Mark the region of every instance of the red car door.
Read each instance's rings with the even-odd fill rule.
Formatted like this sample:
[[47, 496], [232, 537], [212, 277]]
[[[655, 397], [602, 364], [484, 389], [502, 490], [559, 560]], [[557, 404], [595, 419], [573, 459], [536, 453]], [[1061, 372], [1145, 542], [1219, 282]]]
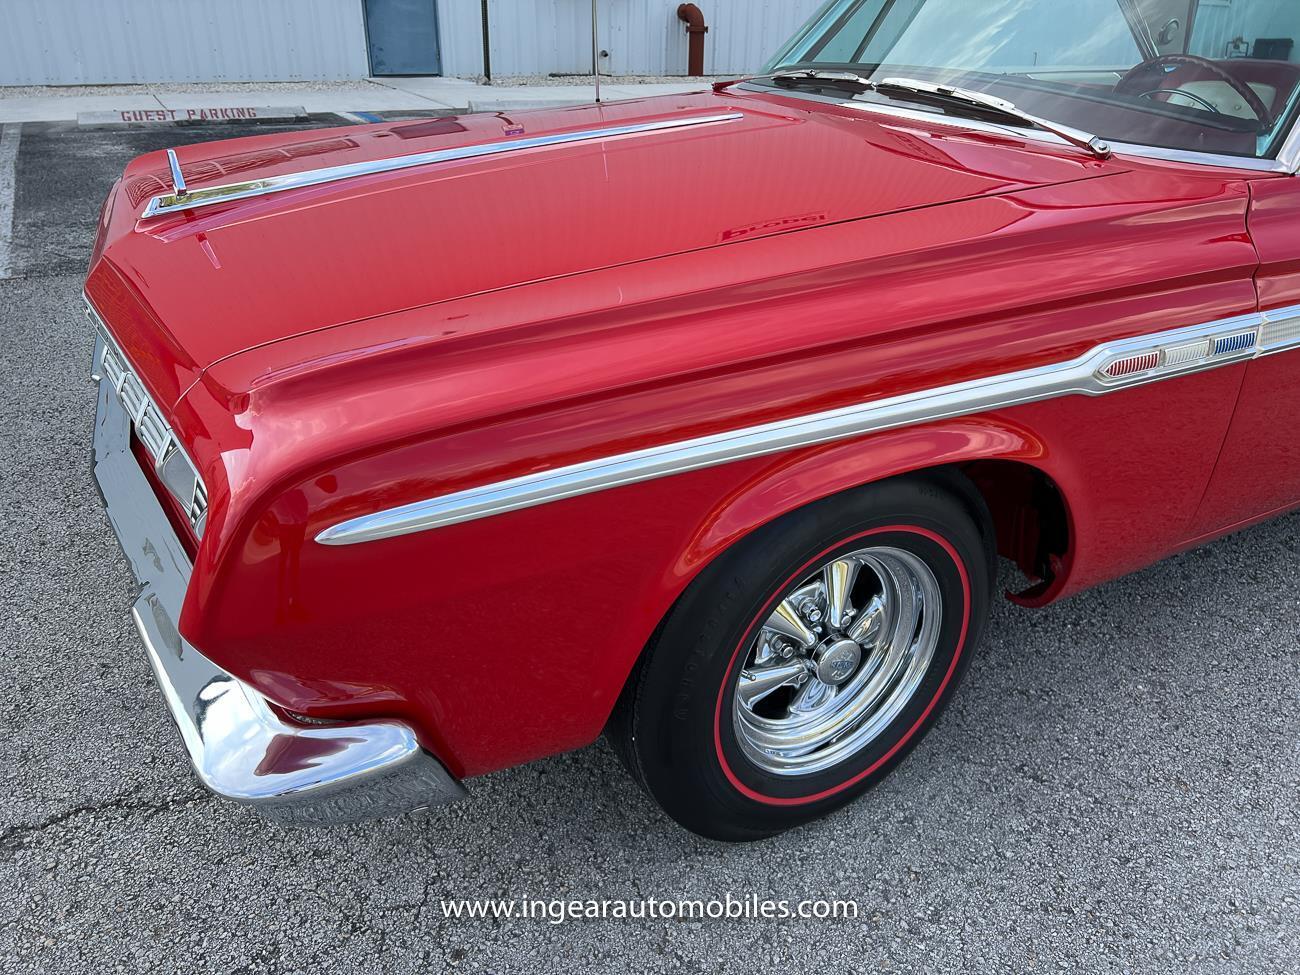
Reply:
[[1248, 365], [1229, 433], [1214, 475], [1196, 517], [1192, 533], [1196, 537], [1209, 535], [1300, 505], [1300, 176], [1255, 180], [1251, 186], [1251, 208], [1248, 228], [1261, 260], [1257, 281], [1261, 309], [1269, 321], [1260, 333], [1259, 356]]

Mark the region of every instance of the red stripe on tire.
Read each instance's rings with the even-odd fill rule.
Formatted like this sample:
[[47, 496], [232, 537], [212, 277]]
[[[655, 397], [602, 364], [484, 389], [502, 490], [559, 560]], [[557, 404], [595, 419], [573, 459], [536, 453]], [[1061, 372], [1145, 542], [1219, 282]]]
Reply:
[[[971, 592], [968, 574], [964, 562], [947, 539], [925, 528], [912, 525], [898, 525], [873, 529], [837, 542], [809, 560], [776, 589], [773, 596], [760, 612], [734, 651], [725, 671], [726, 677], [719, 692], [715, 713], [714, 732], [715, 751], [724, 773], [735, 788], [750, 799], [770, 805], [804, 805], [829, 797], [848, 788], [874, 772], [896, 754], [924, 723], [947, 687], [963, 651], [969, 627], [971, 608]], [[755, 628], [760, 626], [785, 588], [827, 553], [848, 543], [879, 534], [900, 532], [920, 535], [940, 545], [948, 554], [957, 568], [965, 597], [962, 623], [955, 652], [949, 667], [934, 696], [912, 727], [889, 751], [870, 766], [843, 783], [818, 793], [802, 797], [773, 797], [757, 792], [740, 781], [729, 765], [723, 751], [720, 732], [723, 701], [737, 654], [748, 645]]]

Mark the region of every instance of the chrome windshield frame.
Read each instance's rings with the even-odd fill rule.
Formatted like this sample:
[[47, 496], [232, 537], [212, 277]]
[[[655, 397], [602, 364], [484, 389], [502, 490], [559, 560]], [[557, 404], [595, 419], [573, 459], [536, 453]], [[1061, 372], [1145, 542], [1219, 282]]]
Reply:
[[1300, 173], [1300, 118], [1295, 118], [1281, 145], [1276, 160], [1286, 173], [1293, 175]]

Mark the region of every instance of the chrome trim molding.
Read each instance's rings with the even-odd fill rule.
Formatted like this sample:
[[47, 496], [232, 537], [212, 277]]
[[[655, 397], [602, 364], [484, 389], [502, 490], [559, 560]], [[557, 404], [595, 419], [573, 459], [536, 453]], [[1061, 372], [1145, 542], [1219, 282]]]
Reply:
[[1258, 343], [1259, 349], [1258, 354], [1262, 356], [1289, 350], [1300, 346], [1300, 306], [1291, 306], [1264, 312], [1265, 324], [1261, 331]]
[[[485, 157], [525, 150], [642, 135], [684, 128], [730, 122], [744, 118], [739, 111], [606, 127], [484, 144], [466, 146], [355, 163], [217, 186], [187, 190], [182, 179], [175, 192], [152, 197], [141, 215], [142, 219], [353, 178], [460, 160]], [[172, 169], [174, 181], [180, 177], [179, 162]]]
[[1300, 305], [1263, 314], [1257, 313], [1103, 344], [1074, 360], [881, 399], [847, 407], [606, 457], [436, 497], [346, 520], [319, 533], [315, 541], [327, 545], [347, 545], [378, 540], [470, 521], [593, 492], [746, 459], [912, 425], [990, 411], [1072, 394], [1097, 395], [1253, 358], [1261, 353], [1261, 333], [1270, 353], [1300, 345]]
[[1277, 161], [1283, 170], [1291, 174], [1295, 174], [1300, 171], [1300, 118], [1293, 124], [1277, 155]]
[[1182, 164], [1236, 169], [1268, 173], [1285, 174], [1290, 172], [1283, 163], [1275, 159], [1239, 156], [1119, 142], [1111, 142], [1112, 148], [1117, 155], [1129, 155]]
[[193, 567], [129, 446], [131, 418], [107, 376], [100, 381], [93, 450], [94, 471], [110, 522], [143, 590], [131, 610], [167, 704], [200, 781], [216, 794], [252, 806], [266, 818], [291, 823], [340, 823], [392, 815], [459, 798], [465, 790], [434, 757], [420, 747], [411, 728], [393, 720], [347, 723], [300, 724], [278, 714], [261, 695], [199, 652], [178, 633], [177, 624]]

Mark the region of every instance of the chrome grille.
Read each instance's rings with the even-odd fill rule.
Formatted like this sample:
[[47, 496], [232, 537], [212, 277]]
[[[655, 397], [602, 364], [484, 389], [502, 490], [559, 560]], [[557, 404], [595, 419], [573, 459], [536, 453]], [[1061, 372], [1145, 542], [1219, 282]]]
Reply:
[[133, 373], [102, 331], [101, 366], [104, 375], [113, 385], [119, 398], [131, 419], [137, 435], [156, 463], [164, 457], [171, 440], [171, 432], [139, 380]]
[[171, 439], [171, 433], [165, 424], [153, 409], [146, 409], [143, 414], [135, 418], [137, 434], [155, 460], [164, 457]]
[[95, 377], [111, 384], [130, 419], [136, 435], [153, 461], [155, 473], [186, 515], [197, 536], [201, 537], [205, 525], [208, 501], [206, 488], [192, 463], [181, 449], [167, 422], [109, 333], [100, 316], [87, 300], [87, 313], [99, 336], [97, 359], [94, 370]]

